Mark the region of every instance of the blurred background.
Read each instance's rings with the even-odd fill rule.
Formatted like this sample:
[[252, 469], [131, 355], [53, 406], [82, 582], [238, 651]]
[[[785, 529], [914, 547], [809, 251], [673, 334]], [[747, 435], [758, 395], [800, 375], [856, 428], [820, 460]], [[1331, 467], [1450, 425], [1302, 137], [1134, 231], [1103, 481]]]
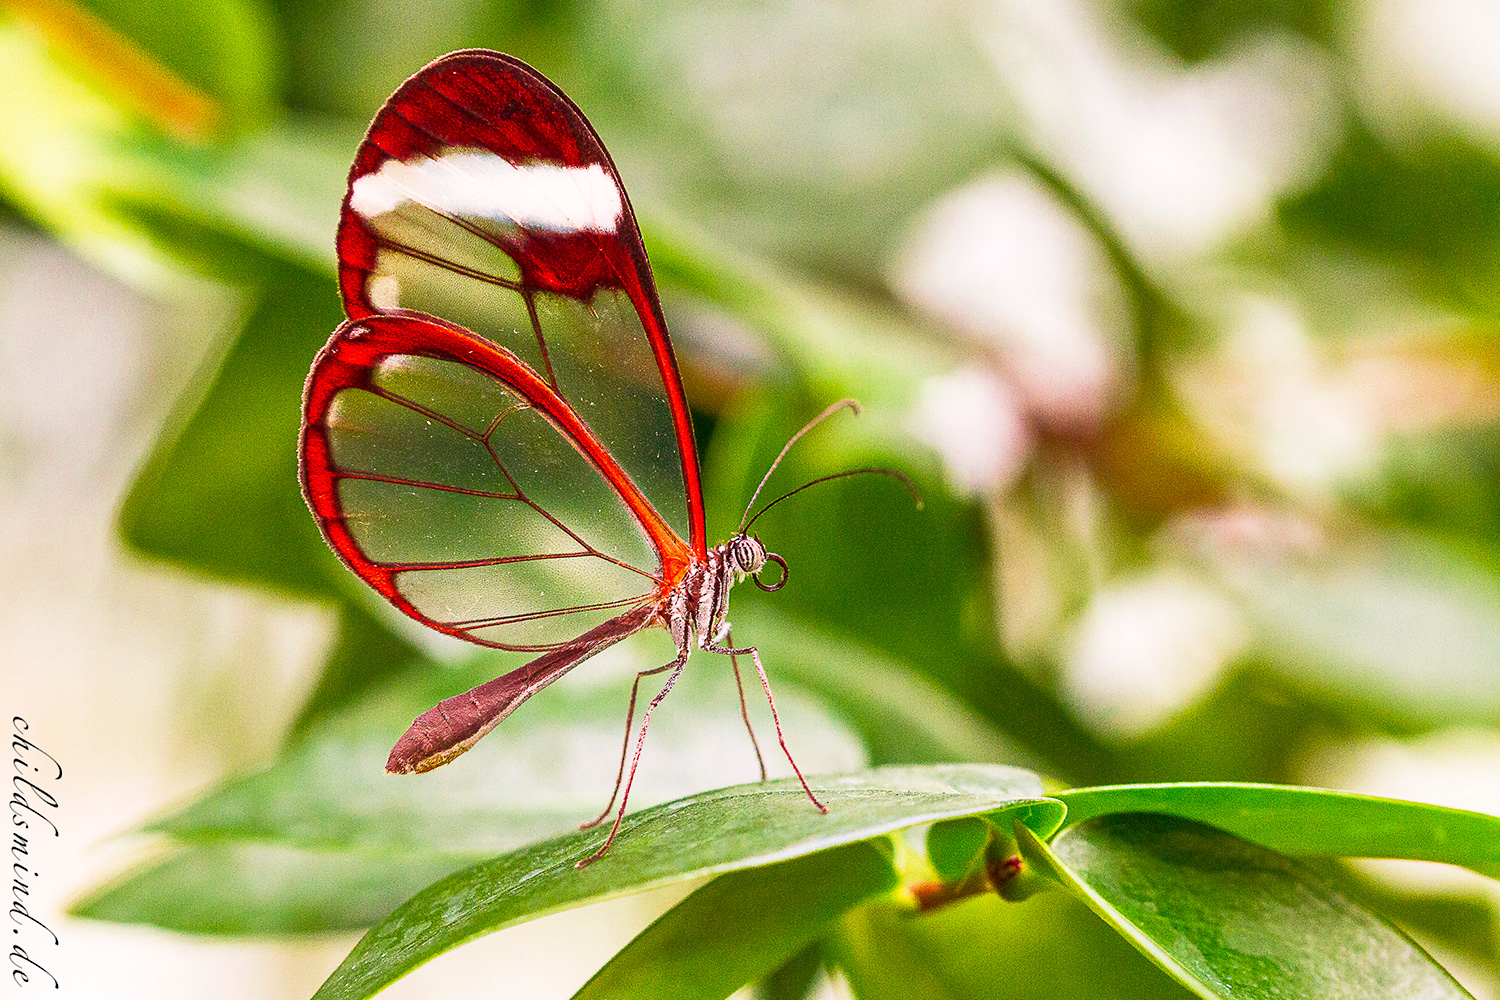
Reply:
[[[761, 472], [792, 429], [837, 397], [856, 396], [867, 408], [818, 430], [776, 477], [785, 487], [855, 464], [888, 464], [918, 479], [926, 509], [875, 476], [820, 488], [760, 520], [760, 535], [793, 569], [783, 593], [735, 592], [736, 638], [761, 645], [804, 768], [829, 772], [888, 762], [987, 760], [1032, 766], [1060, 784], [1210, 779], [1310, 783], [1500, 813], [1500, 8], [1488, 0], [1040, 0], [717, 3], [485, 0], [7, 0], [0, 16], [0, 596], [0, 659], [8, 709], [60, 763], [58, 837], [36, 848], [32, 907], [61, 937], [32, 947], [69, 997], [308, 996], [370, 923], [440, 874], [590, 817], [608, 795], [630, 673], [662, 658], [649, 636], [589, 663], [441, 773], [401, 781], [380, 772], [390, 744], [415, 713], [516, 663], [436, 644], [384, 612], [325, 550], [295, 486], [301, 379], [339, 316], [331, 244], [345, 172], [372, 113], [401, 80], [446, 50], [483, 45], [520, 55], [558, 83], [591, 118], [619, 166], [641, 220], [696, 414], [713, 536], [728, 535]], [[1017, 905], [982, 899], [918, 920], [850, 919], [825, 945], [822, 996], [1165, 997], [1175, 988], [1078, 906], [1054, 893]], [[612, 902], [505, 931], [440, 959], [389, 991], [396, 998], [481, 988], [488, 994], [564, 997], [679, 893]], [[1350, 889], [1408, 929], [1479, 997], [1500, 997], [1500, 898], [1492, 884], [1436, 865], [1343, 866]], [[633, 805], [754, 778], [755, 769], [721, 665], [703, 657], [658, 716]]]

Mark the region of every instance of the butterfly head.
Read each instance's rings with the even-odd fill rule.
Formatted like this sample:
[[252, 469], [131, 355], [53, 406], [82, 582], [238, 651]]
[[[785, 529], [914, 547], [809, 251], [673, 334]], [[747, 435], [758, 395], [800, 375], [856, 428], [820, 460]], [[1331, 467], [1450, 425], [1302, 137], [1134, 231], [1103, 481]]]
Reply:
[[[787, 564], [781, 556], [767, 552], [763, 544], [757, 537], [741, 533], [732, 538], [725, 544], [725, 556], [738, 576], [750, 576], [759, 588], [768, 592], [779, 590], [785, 585], [787, 578]], [[768, 562], [774, 563], [782, 569], [780, 579], [774, 584], [768, 585], [760, 579], [759, 573]]]

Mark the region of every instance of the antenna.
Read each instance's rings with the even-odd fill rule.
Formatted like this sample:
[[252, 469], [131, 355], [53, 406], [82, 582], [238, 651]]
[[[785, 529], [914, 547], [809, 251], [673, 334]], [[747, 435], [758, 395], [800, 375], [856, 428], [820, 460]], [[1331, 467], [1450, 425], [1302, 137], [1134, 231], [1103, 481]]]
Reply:
[[815, 479], [796, 488], [768, 503], [750, 519], [741, 529], [741, 533], [747, 532], [754, 521], [767, 511], [784, 500], [814, 485], [842, 478], [863, 474], [880, 474], [893, 477], [901, 481], [910, 493], [918, 511], [924, 507], [924, 501], [920, 492], [908, 476], [896, 470], [876, 467], [870, 467], [844, 471]]
[[773, 461], [752, 495], [747, 506], [737, 533], [742, 534], [747, 530], [750, 511], [766, 483], [794, 444], [820, 423], [841, 409], [848, 407], [857, 415], [861, 412], [858, 402], [850, 398], [845, 398], [831, 405], [811, 420], [790, 438]]
[[741, 521], [737, 534], [744, 535], [761, 515], [784, 500], [814, 485], [829, 481], [861, 474], [880, 474], [890, 476], [900, 480], [911, 494], [917, 509], [923, 509], [924, 502], [920, 492], [908, 476], [895, 470], [875, 467], [849, 470], [817, 478], [794, 489], [772, 500], [751, 517], [750, 512], [768, 480], [794, 444], [815, 427], [841, 409], [848, 408], [858, 415], [860, 411], [859, 403], [850, 398], [845, 398], [831, 405], [811, 420], [790, 438], [773, 461], [751, 497]]

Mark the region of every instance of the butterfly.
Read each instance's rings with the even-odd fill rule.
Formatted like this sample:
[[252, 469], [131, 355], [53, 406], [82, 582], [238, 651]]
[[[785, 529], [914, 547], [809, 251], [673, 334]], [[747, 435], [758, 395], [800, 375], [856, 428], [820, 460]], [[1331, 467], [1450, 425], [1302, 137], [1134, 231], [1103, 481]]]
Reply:
[[[593, 826], [620, 804], [607, 840], [583, 865], [603, 856], [620, 830], [651, 714], [672, 689], [694, 648], [729, 656], [739, 684], [738, 656], [749, 656], [763, 685], [783, 751], [812, 803], [826, 812], [788, 751], [759, 651], [732, 644], [727, 616], [730, 588], [748, 578], [769, 592], [787, 583], [787, 563], [748, 532], [759, 513], [814, 483], [880, 469], [851, 470], [805, 484], [749, 517], [768, 470], [733, 538], [709, 548], [693, 423], [645, 249], [619, 174], [588, 120], [558, 88], [521, 61], [499, 53], [469, 49], [437, 59], [405, 82], [377, 113], [352, 165], [337, 234], [339, 285], [348, 317], [318, 355], [306, 382], [299, 469], [305, 499], [329, 545], [345, 564], [395, 608], [432, 629], [482, 646], [538, 654], [516, 670], [439, 703], [416, 718], [389, 755], [388, 772], [424, 772], [458, 757], [529, 698], [587, 658], [646, 628], [665, 628], [677, 648], [675, 658], [634, 678], [615, 792]], [[645, 709], [631, 748], [637, 692], [644, 679], [664, 672], [667, 680]], [[801, 435], [852, 400], [830, 406], [789, 441], [771, 471]], [[770, 563], [780, 571], [774, 584], [760, 577]]]

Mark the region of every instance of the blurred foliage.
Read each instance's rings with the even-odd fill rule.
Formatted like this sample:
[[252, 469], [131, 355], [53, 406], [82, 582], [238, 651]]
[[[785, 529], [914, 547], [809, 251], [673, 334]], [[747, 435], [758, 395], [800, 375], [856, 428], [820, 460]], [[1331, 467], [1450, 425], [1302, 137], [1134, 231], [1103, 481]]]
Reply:
[[[346, 171], [368, 117], [402, 79], [445, 50], [491, 46], [530, 60], [586, 110], [619, 164], [639, 213], [696, 413], [711, 535], [727, 535], [770, 457], [809, 415], [845, 394], [865, 404], [801, 443], [775, 477], [784, 488], [855, 465], [886, 465], [912, 475], [927, 500], [918, 512], [895, 484], [872, 477], [822, 487], [770, 513], [756, 527], [793, 570], [783, 593], [736, 592], [736, 638], [759, 644], [788, 705], [793, 745], [817, 770], [966, 761], [1023, 765], [1058, 783], [1354, 780], [1325, 765], [1373, 744], [1406, 749], [1461, 726], [1500, 747], [1500, 354], [1500, 119], [1434, 77], [1407, 43], [1414, 4], [1213, 0], [908, 5], [890, 0], [723, 5], [542, 0], [19, 1], [0, 6], [0, 55], [12, 94], [0, 109], [0, 205], [6, 225], [36, 224], [106, 270], [164, 299], [232, 288], [240, 307], [141, 469], [119, 515], [122, 539], [138, 553], [207, 576], [328, 604], [339, 614], [335, 646], [279, 760], [261, 774], [235, 777], [150, 826], [174, 851], [78, 904], [90, 916], [214, 933], [291, 932], [370, 925], [431, 880], [575, 823], [608, 782], [624, 680], [661, 651], [647, 643], [536, 701], [443, 775], [384, 781], [382, 756], [412, 714], [515, 661], [457, 653], [399, 622], [331, 557], [299, 498], [294, 453], [302, 379], [339, 315], [331, 243]], [[893, 896], [884, 870], [771, 929], [725, 979], [761, 977], [764, 996], [796, 997], [831, 976], [862, 996], [1161, 996], [1180, 989], [1061, 893], [1008, 903], [993, 894], [916, 916], [901, 908], [920, 879], [973, 887], [976, 844], [924, 861], [895, 840]], [[1339, 892], [1273, 852], [1430, 854], [1388, 829], [1357, 845], [1325, 814], [1314, 842], [1291, 842], [1239, 823], [1255, 796], [1240, 792], [1182, 816], [1230, 833], [1111, 820], [1071, 827], [1052, 846], [1052, 875], [1077, 891], [1137, 862], [1181, 871], [1172, 838], [1201, 838], [1197, 856], [1314, 891], [1356, 939], [1429, 968]], [[747, 776], [750, 759], [723, 684], [709, 680], [669, 701], [646, 759], [657, 802]], [[1473, 932], [1473, 898], [1378, 885], [1357, 893], [1500, 982], [1500, 949]], [[713, 881], [607, 968], [595, 994], [626, 989], [685, 934], [724, 886]], [[1144, 896], [1112, 899], [1112, 924], [1147, 954], [1172, 928], [1141, 931]], [[781, 859], [740, 888], [775, 895], [798, 863]], [[590, 764], [561, 768], [541, 747], [588, 747]], [[1479, 804], [1484, 793], [1424, 770], [1427, 784]], [[1174, 904], [1236, 892], [1185, 880]], [[1449, 27], [1447, 45], [1484, 44]]]
[[1320, 44], [1334, 44], [1342, 5], [1326, 0], [1133, 0], [1127, 8], [1140, 25], [1185, 60], [1197, 61], [1222, 54], [1248, 36], [1275, 31], [1294, 32]]
[[1495, 317], [1500, 274], [1500, 159], [1468, 137], [1440, 132], [1425, 137], [1412, 148], [1395, 147], [1359, 125], [1352, 127], [1319, 183], [1280, 205], [1280, 217], [1293, 237], [1314, 243], [1358, 251], [1409, 270], [1437, 303], [1480, 317]]

